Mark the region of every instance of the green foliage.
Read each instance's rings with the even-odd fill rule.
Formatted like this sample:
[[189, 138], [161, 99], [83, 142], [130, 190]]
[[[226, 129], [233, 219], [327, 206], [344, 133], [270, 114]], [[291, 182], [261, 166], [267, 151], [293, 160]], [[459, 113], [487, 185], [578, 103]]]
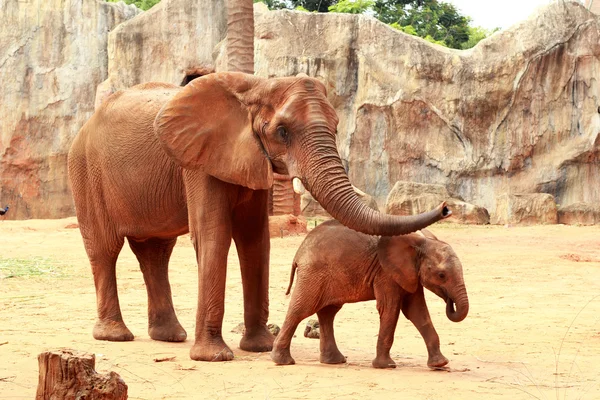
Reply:
[[370, 9], [375, 4], [375, 0], [342, 0], [337, 3], [331, 6], [327, 9], [331, 12], [340, 13], [361, 14]]
[[398, 22], [394, 22], [389, 25], [392, 27], [403, 32], [414, 36], [418, 36], [416, 29], [411, 25], [401, 26]]
[[473, 47], [482, 40], [494, 33], [498, 31], [501, 28], [496, 28], [492, 30], [488, 30], [484, 28], [478, 26], [476, 27], [469, 27], [469, 37], [468, 41], [463, 43], [461, 46], [462, 49], [468, 49]]
[[51, 275], [55, 277], [61, 277], [65, 276], [64, 272], [65, 266], [51, 259], [47, 258], [34, 257], [29, 259], [4, 258], [0, 258], [0, 279], [5, 278], [25, 278], [44, 275]]
[[[405, 7], [400, 10], [397, 8], [402, 4], [394, 4], [397, 0], [389, 0], [383, 3], [384, 0], [380, 0], [380, 5], [387, 4], [396, 7], [393, 9], [390, 7], [384, 8], [384, 14], [386, 19], [393, 19], [401, 26], [406, 26], [411, 25], [416, 31], [418, 36], [435, 43], [445, 45], [452, 48], [460, 49], [462, 44], [469, 40], [469, 25], [470, 19], [460, 14], [453, 5], [437, 0], [431, 0], [413, 1], [410, 7]], [[395, 8], [396, 12], [392, 12]]]
[[271, 10], [280, 9], [284, 9], [288, 8], [288, 6], [286, 2], [282, 0], [253, 0], [254, 3], [258, 3], [260, 2], [266, 4], [269, 9]]
[[443, 46], [448, 47], [446, 43], [443, 41], [437, 40], [435, 39], [429, 35], [423, 38], [423, 39], [429, 42]]
[[305, 12], [312, 12], [308, 10], [307, 9], [300, 5], [295, 7], [295, 10]]
[[161, 1], [159, 0], [106, 0], [107, 2], [111, 2], [116, 3], [120, 1], [124, 1], [127, 4], [133, 4], [137, 6], [139, 8], [145, 11], [148, 10]]
[[338, 2], [334, 0], [290, 0], [290, 2], [294, 8], [298, 9], [298, 7], [302, 7], [304, 12], [304, 10], [308, 11], [329, 12], [329, 7]]

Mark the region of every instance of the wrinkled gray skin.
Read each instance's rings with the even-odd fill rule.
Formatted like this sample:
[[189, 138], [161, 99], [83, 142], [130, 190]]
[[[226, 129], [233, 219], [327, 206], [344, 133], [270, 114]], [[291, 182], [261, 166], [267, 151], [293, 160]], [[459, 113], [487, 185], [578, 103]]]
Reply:
[[343, 363], [347, 360], [338, 349], [334, 338], [333, 321], [336, 314], [344, 304], [375, 299], [380, 316], [380, 327], [377, 345], [377, 354], [372, 364], [376, 368], [394, 368], [395, 364], [389, 354], [394, 338], [394, 333], [401, 310], [419, 331], [425, 342], [428, 353], [428, 366], [432, 368], [443, 367], [449, 360], [441, 354], [439, 338], [432, 323], [425, 300], [423, 286], [445, 300], [447, 317], [454, 322], [462, 321], [468, 314], [469, 304], [460, 261], [451, 247], [426, 230], [409, 235], [376, 237], [363, 234], [347, 228], [334, 220], [322, 224], [309, 233], [296, 253], [290, 279], [289, 294], [296, 271], [297, 281], [283, 326], [275, 341], [271, 355], [276, 364], [284, 365], [296, 363], [290, 353], [291, 339], [299, 323], [316, 312], [320, 322], [320, 362], [330, 364]]

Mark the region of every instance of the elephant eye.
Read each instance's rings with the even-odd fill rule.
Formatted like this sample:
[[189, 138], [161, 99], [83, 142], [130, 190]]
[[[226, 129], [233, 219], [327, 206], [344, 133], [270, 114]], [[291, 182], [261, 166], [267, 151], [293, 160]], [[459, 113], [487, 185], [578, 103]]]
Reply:
[[439, 279], [444, 280], [446, 277], [445, 273], [443, 272], [439, 272], [438, 275]]
[[277, 129], [277, 133], [282, 140], [286, 143], [290, 142], [289, 141], [289, 135], [285, 127], [281, 126], [280, 125]]

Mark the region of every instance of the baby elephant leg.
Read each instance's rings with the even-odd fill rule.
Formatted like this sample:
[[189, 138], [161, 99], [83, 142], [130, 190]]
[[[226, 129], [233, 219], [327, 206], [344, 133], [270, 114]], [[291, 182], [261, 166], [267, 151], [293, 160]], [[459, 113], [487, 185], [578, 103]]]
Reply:
[[400, 289], [394, 284], [388, 284], [386, 285], [375, 285], [375, 293], [377, 306], [380, 316], [380, 326], [377, 344], [377, 352], [376, 357], [372, 362], [373, 367], [378, 368], [396, 368], [395, 362], [391, 359], [390, 350], [393, 344], [394, 335], [401, 308], [401, 296]]
[[404, 314], [414, 325], [417, 328], [424, 340], [428, 351], [428, 360], [427, 365], [431, 368], [437, 368], [445, 366], [450, 361], [440, 352], [440, 344], [439, 337], [432, 323], [425, 300], [422, 286], [420, 286], [415, 293], [406, 297], [402, 309]]
[[306, 304], [313, 304], [315, 302], [307, 301], [297, 294], [299, 291], [297, 287], [292, 296], [286, 317], [281, 329], [274, 342], [271, 354], [271, 358], [277, 365], [291, 365], [296, 363], [292, 357], [290, 351], [291, 340], [300, 322], [311, 315], [316, 311]]
[[317, 312], [320, 326], [320, 362], [327, 364], [338, 364], [346, 362], [346, 358], [339, 350], [335, 341], [333, 323], [336, 313], [343, 307], [340, 305], [331, 305], [323, 308]]

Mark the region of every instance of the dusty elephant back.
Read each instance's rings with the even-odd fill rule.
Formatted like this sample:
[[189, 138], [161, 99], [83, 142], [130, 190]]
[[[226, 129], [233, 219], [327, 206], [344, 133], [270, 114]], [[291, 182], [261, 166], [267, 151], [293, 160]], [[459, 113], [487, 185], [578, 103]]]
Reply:
[[[155, 116], [162, 107], [180, 88], [174, 85], [159, 83], [147, 83], [117, 92], [110, 96], [82, 128], [72, 145], [69, 155], [69, 174], [73, 185], [76, 204], [86, 204], [85, 208], [98, 208], [94, 213], [100, 213], [104, 210], [120, 235], [137, 237], [154, 236], [154, 232], [184, 233], [187, 229], [187, 212], [181, 168], [174, 163], [163, 150], [154, 133], [153, 124]], [[92, 214], [91, 210], [78, 210], [78, 218], [85, 218], [86, 214]]]
[[346, 227], [334, 219], [321, 224], [310, 232], [300, 246], [294, 258], [294, 263], [297, 267], [298, 282], [302, 281], [305, 275], [315, 282], [326, 282], [333, 283], [337, 287], [360, 287], [366, 276], [368, 266], [363, 265], [363, 260], [376, 257], [377, 237], [360, 233]]

